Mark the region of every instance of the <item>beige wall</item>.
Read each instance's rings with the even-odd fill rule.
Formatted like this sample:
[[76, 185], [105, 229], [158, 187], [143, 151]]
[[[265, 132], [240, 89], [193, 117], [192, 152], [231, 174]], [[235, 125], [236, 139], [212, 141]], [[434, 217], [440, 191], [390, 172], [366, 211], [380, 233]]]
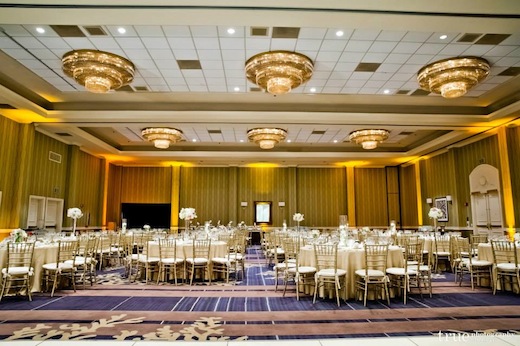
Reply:
[[[76, 146], [68, 145], [35, 131], [34, 125], [17, 123], [0, 116], [0, 190], [3, 194], [0, 210], [0, 229], [25, 227], [29, 195], [64, 198], [65, 209], [72, 206], [81, 207], [90, 219], [89, 225], [100, 226], [109, 221], [120, 223], [120, 204], [126, 202], [149, 203], [172, 203], [173, 225], [178, 223], [177, 212], [180, 207], [193, 207], [197, 209], [200, 223], [205, 220], [253, 223], [255, 201], [271, 201], [273, 225], [281, 225], [284, 219], [293, 226], [292, 215], [297, 211], [305, 214], [304, 226], [316, 226], [335, 227], [338, 223], [338, 216], [355, 209], [352, 225], [378, 227], [387, 225], [392, 218], [404, 226], [417, 226], [421, 218], [428, 224], [426, 199], [453, 195], [453, 203], [450, 207], [449, 226], [464, 226], [467, 214], [465, 204], [470, 201], [468, 175], [478, 164], [485, 163], [495, 166], [502, 172], [501, 179], [511, 177], [512, 203], [503, 212], [513, 214], [516, 226], [520, 217], [520, 163], [517, 157], [520, 146], [520, 131], [519, 127], [505, 129], [506, 153], [501, 155], [498, 136], [494, 134], [459, 148], [452, 148], [440, 154], [403, 167], [357, 168], [348, 170], [344, 168], [254, 167], [123, 167], [111, 164], [105, 169], [105, 161], [82, 151]], [[49, 150], [62, 155], [62, 163], [58, 164], [48, 160]], [[509, 160], [509, 171], [505, 175], [502, 169], [504, 157]], [[88, 221], [86, 217], [79, 220], [79, 226], [84, 226]], [[103, 205], [106, 201], [106, 220], [103, 220]], [[348, 195], [353, 204], [356, 208], [349, 208]], [[64, 226], [70, 225], [70, 220], [64, 218]], [[248, 202], [248, 207], [241, 207], [240, 202]], [[278, 202], [284, 202], [286, 206], [280, 207]], [[420, 192], [420, 203], [416, 198]], [[108, 187], [104, 192], [105, 180]]]

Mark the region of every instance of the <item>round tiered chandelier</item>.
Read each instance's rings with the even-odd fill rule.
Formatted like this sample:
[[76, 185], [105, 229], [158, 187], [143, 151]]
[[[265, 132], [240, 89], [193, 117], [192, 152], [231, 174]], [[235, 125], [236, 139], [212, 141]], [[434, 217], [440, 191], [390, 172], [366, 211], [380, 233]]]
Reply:
[[277, 128], [255, 128], [254, 129], [250, 129], [247, 133], [249, 140], [259, 144], [261, 149], [272, 149], [276, 144], [285, 139], [287, 135], [287, 131], [283, 129]]
[[143, 129], [141, 133], [144, 138], [149, 141], [154, 143], [154, 147], [161, 149], [167, 149], [170, 145], [180, 141], [183, 139], [183, 135], [182, 131], [177, 129], [171, 128], [165, 128], [158, 127], [154, 128], [147, 128]]
[[78, 84], [82, 85], [89, 91], [95, 93], [105, 93], [111, 90], [117, 89], [132, 82], [136, 68], [132, 62], [120, 56], [107, 52], [85, 49], [83, 50], [76, 50], [65, 53], [62, 58], [62, 67], [65, 74], [73, 78]]
[[313, 72], [313, 63], [309, 58], [302, 54], [288, 51], [272, 51], [258, 54], [248, 59], [245, 65], [246, 76], [249, 80], [268, 92], [274, 95], [280, 95], [288, 93], [293, 89], [308, 81], [311, 77]]
[[463, 96], [468, 91], [488, 76], [490, 70], [490, 66], [487, 60], [477, 57], [460, 57], [441, 60], [428, 65], [419, 70], [417, 78], [420, 88], [429, 91], [440, 94], [445, 98], [455, 98]]
[[348, 137], [349, 141], [353, 142], [357, 144], [361, 144], [362, 148], [368, 150], [377, 148], [378, 143], [381, 143], [389, 137], [389, 131], [384, 129], [362, 129], [364, 130], [359, 130], [351, 132]]

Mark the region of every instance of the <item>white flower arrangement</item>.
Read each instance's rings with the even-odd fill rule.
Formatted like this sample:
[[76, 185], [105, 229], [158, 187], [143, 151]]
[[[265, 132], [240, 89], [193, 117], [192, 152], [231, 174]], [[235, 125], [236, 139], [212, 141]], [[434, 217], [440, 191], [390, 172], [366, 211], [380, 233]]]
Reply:
[[293, 216], [293, 220], [299, 223], [299, 222], [304, 221], [304, 214], [299, 213], [295, 213]]
[[311, 233], [312, 237], [316, 239], [317, 238], [320, 236], [320, 231], [318, 229], [314, 229], [310, 231], [312, 232]]
[[179, 213], [179, 218], [183, 220], [192, 220], [196, 218], [197, 218], [195, 208], [182, 208], [180, 212]]
[[18, 228], [16, 229], [15, 229], [11, 232], [11, 236], [13, 237], [15, 242], [20, 242], [27, 238], [27, 234], [25, 230]]
[[436, 219], [443, 217], [444, 214], [442, 210], [436, 207], [432, 207], [429, 211], [428, 215], [429, 217], [429, 218], [437, 220]]
[[76, 207], [72, 207], [74, 208], [69, 208], [67, 211], [67, 217], [69, 217], [76, 220], [77, 219], [81, 218], [83, 215], [82, 210]]
[[150, 227], [151, 229], [150, 225], [146, 224], [143, 226], [143, 229], [146, 231], [150, 231]]

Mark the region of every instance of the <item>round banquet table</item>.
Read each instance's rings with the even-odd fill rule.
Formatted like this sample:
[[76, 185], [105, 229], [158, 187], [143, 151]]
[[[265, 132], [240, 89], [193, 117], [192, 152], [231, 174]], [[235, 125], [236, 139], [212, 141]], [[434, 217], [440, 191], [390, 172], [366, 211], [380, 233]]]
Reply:
[[[347, 271], [347, 299], [355, 298], [356, 289], [355, 284], [355, 271], [364, 268], [365, 260], [364, 249], [355, 249], [343, 247], [338, 247], [338, 268], [343, 269]], [[387, 267], [400, 267], [404, 266], [404, 261], [402, 249], [397, 246], [390, 246], [389, 249], [387, 261]], [[303, 266], [316, 266], [315, 262], [314, 249], [312, 245], [308, 245], [300, 248], [299, 264]]]
[[[177, 246], [177, 256], [180, 258], [187, 258], [192, 256], [193, 246], [193, 241], [178, 240], [176, 244]], [[210, 259], [216, 257], [225, 257], [227, 253], [227, 243], [223, 241], [212, 241], [210, 251]], [[149, 256], [156, 257], [160, 257], [159, 246], [159, 241], [152, 241], [148, 244], [150, 245], [149, 249], [150, 253]]]
[[[42, 265], [46, 263], [51, 263], [56, 261], [58, 250], [57, 244], [50, 244], [36, 243], [34, 250], [33, 261], [32, 265], [34, 269], [33, 283], [31, 292], [41, 292], [41, 282], [43, 271]], [[4, 268], [7, 264], [7, 249], [7, 247], [0, 248], [0, 268]]]

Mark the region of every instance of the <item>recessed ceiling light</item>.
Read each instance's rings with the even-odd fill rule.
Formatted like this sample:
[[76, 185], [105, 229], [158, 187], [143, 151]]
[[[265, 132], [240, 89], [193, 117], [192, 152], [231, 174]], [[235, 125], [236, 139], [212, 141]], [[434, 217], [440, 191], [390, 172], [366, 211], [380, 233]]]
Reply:
[[289, 139], [285, 142], [291, 143], [292, 142], [291, 139]]
[[120, 27], [117, 29], [120, 34], [122, 34], [126, 33], [126, 29], [124, 27]]
[[334, 143], [337, 143], [339, 141], [337, 140], [333, 140]]
[[344, 32], [340, 30], [339, 29], [336, 33], [337, 38], [338, 37], [342, 37], [344, 34]]
[[41, 34], [45, 33], [45, 29], [41, 27], [37, 27], [36, 30], [37, 32]]
[[228, 28], [227, 31], [228, 34], [234, 34], [235, 33], [235, 29], [233, 28]]
[[310, 88], [310, 92], [312, 92], [312, 93], [316, 92], [316, 88], [315, 87], [311, 87], [313, 88]]
[[385, 93], [383, 94], [389, 94], [390, 92], [390, 90], [389, 89], [385, 89], [383, 92]]
[[234, 91], [236, 92], [240, 91], [240, 88], [238, 87], [234, 87]]
[[445, 35], [441, 35], [439, 38], [442, 40], [446, 39], [448, 36], [444, 34]]
[[193, 138], [192, 141], [193, 142], [197, 142], [197, 139]]
[[242, 139], [240, 139], [240, 142], [243, 143], [245, 141]]

